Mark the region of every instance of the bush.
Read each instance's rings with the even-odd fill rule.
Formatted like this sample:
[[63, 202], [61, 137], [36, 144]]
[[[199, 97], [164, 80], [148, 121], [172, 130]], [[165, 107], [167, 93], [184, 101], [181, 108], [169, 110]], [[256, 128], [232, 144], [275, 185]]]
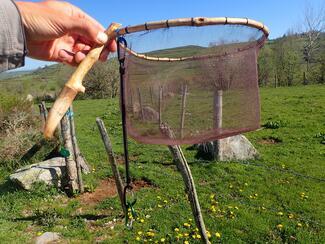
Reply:
[[33, 108], [33, 103], [17, 96], [10, 94], [6, 93], [4, 94], [0, 94], [0, 160], [5, 161], [15, 160], [21, 156], [23, 152], [27, 150], [31, 145], [31, 139], [35, 136], [37, 132], [36, 128], [38, 127], [38, 118], [35, 114]]

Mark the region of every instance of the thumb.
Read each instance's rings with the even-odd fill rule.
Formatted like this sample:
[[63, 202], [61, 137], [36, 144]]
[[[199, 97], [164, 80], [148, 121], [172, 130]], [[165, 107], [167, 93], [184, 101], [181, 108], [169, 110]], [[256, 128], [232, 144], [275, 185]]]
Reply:
[[85, 18], [79, 18], [71, 17], [70, 22], [70, 30], [67, 30], [70, 32], [81, 35], [81, 36], [90, 41], [99, 44], [105, 44], [108, 40], [108, 36], [103, 31], [103, 30], [93, 23]]

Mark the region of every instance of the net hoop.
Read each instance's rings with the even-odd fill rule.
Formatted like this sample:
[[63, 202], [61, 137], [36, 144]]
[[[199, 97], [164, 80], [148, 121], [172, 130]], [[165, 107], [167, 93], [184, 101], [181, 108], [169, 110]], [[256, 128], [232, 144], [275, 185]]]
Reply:
[[[220, 25], [239, 25], [251, 27], [262, 31], [264, 35], [259, 39], [257, 41], [258, 45], [262, 47], [269, 35], [269, 30], [267, 26], [260, 22], [251, 19], [245, 18], [221, 17], [215, 17], [211, 18], [207, 17], [196, 17], [192, 18], [183, 18], [163, 20], [159, 21], [147, 22], [144, 24], [124, 27], [124, 28], [117, 30], [117, 36], [122, 36], [133, 33], [138, 32], [154, 30], [158, 29], [185, 26], [192, 26], [199, 27], [203, 26]], [[177, 58], [155, 57], [137, 53], [129, 48], [124, 47], [126, 51], [135, 56], [139, 58], [148, 60], [153, 61], [164, 61], [162, 62], [182, 61], [194, 59], [199, 58], [195, 56]], [[211, 57], [207, 55], [206, 57]]]

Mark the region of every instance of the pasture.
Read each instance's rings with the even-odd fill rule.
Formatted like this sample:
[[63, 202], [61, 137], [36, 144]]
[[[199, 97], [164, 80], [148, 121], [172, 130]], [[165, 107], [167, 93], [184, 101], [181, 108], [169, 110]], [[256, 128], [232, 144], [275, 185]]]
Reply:
[[[320, 85], [301, 86], [261, 89], [261, 124], [266, 125], [262, 129], [245, 134], [261, 154], [259, 159], [245, 162], [209, 162], [195, 158], [195, 151], [188, 150], [188, 146], [182, 147], [190, 165], [196, 185], [205, 222], [211, 236], [211, 243], [263, 243], [267, 242], [276, 243], [322, 243], [325, 239], [325, 147], [324, 143], [325, 129], [325, 85]], [[136, 184], [137, 201], [135, 208], [138, 216], [131, 231], [125, 228], [118, 197], [113, 191], [112, 174], [102, 142], [94, 118], [99, 117], [104, 120], [113, 143], [113, 149], [117, 155], [121, 172], [123, 173], [122, 136], [118, 99], [107, 100], [81, 100], [74, 103], [76, 128], [81, 150], [92, 167], [92, 172], [84, 177], [89, 192], [71, 199], [54, 188], [48, 188], [43, 185], [36, 185], [33, 192], [23, 191], [15, 187], [7, 178], [12, 171], [0, 164], [0, 243], [29, 243], [37, 236], [47, 231], [59, 232], [63, 237], [63, 242], [82, 243], [96, 242], [109, 243], [122, 243], [127, 240], [131, 243], [151, 242], [156, 243], [200, 243], [200, 237], [197, 232], [185, 193], [182, 179], [177, 171], [167, 147], [139, 144], [132, 140], [129, 141], [131, 168], [131, 175]]]

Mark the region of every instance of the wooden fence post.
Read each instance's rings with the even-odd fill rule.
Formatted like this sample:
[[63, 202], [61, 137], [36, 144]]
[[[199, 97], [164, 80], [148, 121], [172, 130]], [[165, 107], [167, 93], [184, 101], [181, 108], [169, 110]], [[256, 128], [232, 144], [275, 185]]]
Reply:
[[138, 88], [137, 91], [138, 91], [139, 103], [141, 114], [141, 119], [143, 120], [145, 116], [144, 117], [143, 103], [142, 104], [143, 101], [142, 100], [140, 88]]
[[[223, 104], [223, 92], [222, 90], [218, 90], [214, 92], [214, 101], [213, 103], [214, 107], [213, 112], [214, 110], [214, 128], [219, 129], [223, 128], [222, 127], [222, 122], [223, 112], [222, 108]], [[222, 140], [218, 139], [214, 141], [213, 142], [213, 158], [217, 160], [222, 160], [221, 145], [221, 141]]]
[[180, 132], [180, 138], [183, 139], [183, 132], [185, 119], [186, 103], [187, 90], [187, 86], [186, 84], [182, 86], [182, 96], [181, 111], [181, 115]]
[[81, 155], [80, 150], [77, 143], [75, 128], [73, 112], [73, 109], [72, 104], [69, 109], [70, 109], [70, 116], [68, 116], [69, 118], [70, 127], [71, 139], [73, 148], [74, 156], [75, 161], [77, 170], [77, 176], [78, 180], [79, 192], [82, 193], [84, 192], [84, 184], [82, 179], [81, 162], [82, 161], [84, 160], [82, 156]]
[[122, 208], [123, 211], [126, 216], [127, 212], [125, 208], [124, 201], [123, 193], [124, 187], [117, 165], [115, 158], [114, 152], [113, 151], [111, 142], [105, 127], [104, 123], [100, 118], [96, 118], [96, 122], [105, 148], [108, 156], [109, 161], [111, 166], [115, 181], [117, 190], [120, 200]]
[[64, 146], [68, 153], [65, 157], [67, 171], [68, 179], [68, 183], [69, 193], [72, 195], [79, 189], [77, 180], [78, 180], [76, 163], [74, 159], [74, 153], [71, 135], [71, 131], [70, 126], [69, 119], [67, 114], [65, 114], [61, 120], [61, 129], [63, 141]]

